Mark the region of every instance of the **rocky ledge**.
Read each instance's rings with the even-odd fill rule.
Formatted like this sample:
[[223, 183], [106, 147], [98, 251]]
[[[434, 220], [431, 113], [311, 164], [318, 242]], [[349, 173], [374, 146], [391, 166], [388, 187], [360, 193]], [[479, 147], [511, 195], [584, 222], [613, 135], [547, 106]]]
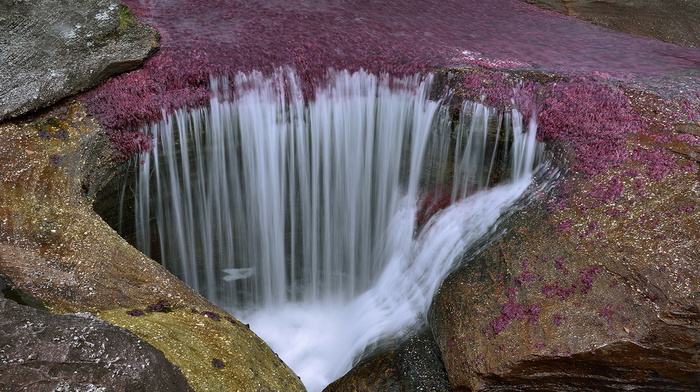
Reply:
[[52, 104], [65, 97], [93, 87], [108, 76], [135, 68], [151, 53], [157, 48], [158, 33], [137, 20], [127, 7], [113, 0], [89, 0], [83, 1], [39, 0], [33, 1], [11, 0], [3, 2], [0, 12], [0, 120], [17, 116]]

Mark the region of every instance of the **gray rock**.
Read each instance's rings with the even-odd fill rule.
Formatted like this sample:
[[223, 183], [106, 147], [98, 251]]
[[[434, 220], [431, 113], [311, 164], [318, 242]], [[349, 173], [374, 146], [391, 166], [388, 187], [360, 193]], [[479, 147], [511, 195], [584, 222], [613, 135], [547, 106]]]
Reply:
[[451, 391], [446, 371], [442, 362], [439, 350], [429, 330], [414, 333], [398, 342], [387, 342], [386, 346], [381, 346], [368, 357], [363, 359], [345, 375], [328, 386], [323, 392], [349, 392], [354, 391], [377, 392], [447, 392]]
[[0, 391], [28, 392], [35, 391], [97, 392], [138, 391], [192, 391], [181, 371], [166, 359], [162, 353], [130, 332], [107, 323], [87, 313], [68, 315], [59, 315], [21, 305], [0, 296]]
[[138, 22], [129, 9], [113, 0], [32, 0], [0, 0], [0, 120], [17, 116], [54, 103], [63, 98], [95, 86], [107, 76], [135, 68], [157, 47], [158, 35], [156, 31]]

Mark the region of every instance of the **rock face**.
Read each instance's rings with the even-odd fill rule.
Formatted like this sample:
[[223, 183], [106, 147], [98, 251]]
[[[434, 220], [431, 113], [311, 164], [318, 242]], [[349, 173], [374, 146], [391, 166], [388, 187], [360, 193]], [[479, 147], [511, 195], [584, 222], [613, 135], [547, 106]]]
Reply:
[[633, 1], [617, 0], [606, 0], [602, 1], [586, 0], [522, 0], [531, 4], [593, 23], [605, 27], [627, 33], [640, 35], [683, 46], [700, 47], [700, 5], [697, 1], [675, 0], [637, 0]]
[[11, 0], [4, 1], [0, 10], [0, 108], [0, 120], [17, 116], [54, 103], [61, 99], [94, 86], [107, 76], [135, 68], [157, 47], [158, 33], [138, 22], [126, 7], [113, 0], [91, 0], [83, 1], [39, 0], [35, 1]]
[[162, 353], [130, 332], [107, 323], [87, 313], [76, 315], [58, 315], [24, 306], [0, 296], [0, 373], [0, 390], [31, 392], [64, 390], [69, 391], [193, 391], [178, 368], [168, 361]]
[[[700, 103], [695, 99], [660, 104], [663, 100], [652, 93], [627, 89], [633, 107], [645, 117], [645, 129], [625, 134], [616, 150], [621, 160], [605, 170], [586, 175], [573, 171], [548, 194], [541, 194], [537, 200], [502, 223], [507, 233], [480, 252], [467, 257], [462, 267], [447, 277], [432, 305], [430, 322], [453, 388], [460, 390], [486, 391], [507, 390], [560, 390], [573, 391], [606, 390], [685, 391], [700, 390], [700, 267], [699, 239], [700, 199], [698, 163], [700, 148]], [[670, 108], [685, 107], [683, 115], [671, 112]], [[576, 110], [566, 110], [567, 116], [576, 116]], [[665, 83], [669, 95], [672, 83]]]
[[0, 125], [0, 223], [0, 276], [9, 290], [24, 301], [43, 305], [53, 312], [89, 312], [113, 324], [126, 328], [164, 353], [166, 358], [178, 366], [194, 390], [269, 390], [292, 391], [304, 390], [300, 380], [251, 330], [202, 297], [159, 265], [133, 248], [103, 221], [92, 209], [90, 196], [103, 180], [117, 171], [109, 142], [94, 119], [88, 118], [80, 104], [72, 101], [33, 117]]

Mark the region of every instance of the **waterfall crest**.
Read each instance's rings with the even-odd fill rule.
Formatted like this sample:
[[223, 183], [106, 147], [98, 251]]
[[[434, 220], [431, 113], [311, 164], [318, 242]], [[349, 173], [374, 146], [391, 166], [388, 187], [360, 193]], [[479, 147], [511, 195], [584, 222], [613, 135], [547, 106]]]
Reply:
[[[477, 103], [463, 103], [458, 124], [453, 124], [445, 104], [429, 99], [432, 75], [398, 79], [361, 72], [334, 71], [325, 87], [317, 88], [314, 99], [306, 103], [292, 71], [279, 69], [271, 78], [255, 73], [212, 79], [212, 98], [209, 107], [187, 111], [179, 110], [148, 129], [156, 141], [152, 152], [141, 155], [136, 192], [137, 247], [148, 253], [154, 250], [150, 222], [154, 215], [162, 263], [196, 290], [223, 307], [242, 310], [254, 329], [297, 371], [310, 389], [320, 388], [348, 369], [355, 354], [374, 342], [413, 323], [426, 310], [437, 287], [468, 246], [489, 231], [498, 217], [526, 189], [540, 149], [535, 139], [536, 125], [534, 119], [526, 127], [518, 110], [502, 113]], [[324, 325], [312, 314], [320, 308], [325, 317], [338, 316]], [[310, 323], [324, 326], [337, 335], [314, 330]], [[298, 312], [308, 312], [301, 321]], [[313, 340], [304, 335], [313, 331]]]

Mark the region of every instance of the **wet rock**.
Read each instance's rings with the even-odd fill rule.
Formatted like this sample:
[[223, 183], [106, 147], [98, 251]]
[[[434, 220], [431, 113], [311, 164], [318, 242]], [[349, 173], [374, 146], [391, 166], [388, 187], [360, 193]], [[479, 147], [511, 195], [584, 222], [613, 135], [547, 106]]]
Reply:
[[[443, 284], [431, 308], [431, 325], [453, 388], [480, 391], [511, 390], [609, 390], [690, 391], [700, 389], [700, 278], [696, 272], [700, 267], [698, 213], [694, 207], [700, 203], [696, 164], [679, 155], [668, 161], [670, 172], [662, 176], [655, 170], [642, 175], [645, 164], [655, 164], [650, 156], [642, 162], [627, 158], [622, 166], [590, 179], [573, 176], [559, 184], [553, 195], [542, 196], [540, 201], [508, 219], [503, 225], [510, 230], [480, 253], [469, 256], [462, 267], [450, 275]], [[629, 143], [637, 148], [654, 149], [654, 140], [630, 138]], [[620, 191], [607, 200], [595, 198], [612, 188]]]
[[639, 0], [633, 1], [611, 0], [600, 1], [586, 0], [524, 0], [525, 2], [602, 26], [627, 33], [640, 35], [683, 46], [700, 47], [700, 3], [695, 1], [673, 0]]
[[396, 345], [390, 345], [379, 350], [374, 354], [363, 360], [345, 375], [328, 386], [324, 391], [329, 392], [357, 391], [396, 392], [426, 391], [443, 392], [450, 391], [447, 375], [441, 360], [440, 353], [429, 331], [424, 331], [408, 338]]
[[17, 116], [54, 103], [61, 99], [94, 86], [108, 76], [135, 68], [157, 47], [158, 33], [138, 21], [127, 8], [113, 0], [64, 1], [56, 0], [42, 0], [32, 1], [14, 0], [4, 2], [0, 10], [0, 46], [4, 49], [0, 53], [0, 119]]
[[73, 315], [58, 315], [21, 305], [0, 296], [0, 377], [0, 390], [7, 391], [160, 391], [193, 391], [180, 370], [166, 359], [162, 353], [130, 332], [102, 321], [88, 313]]
[[[105, 223], [92, 209], [92, 196], [107, 179], [116, 175], [121, 164], [113, 160], [109, 141], [95, 120], [86, 115], [81, 105], [73, 100], [34, 117], [30, 116], [0, 124], [0, 198], [0, 290], [24, 301], [58, 313], [91, 312], [101, 319], [130, 331], [162, 352], [168, 360], [177, 365], [195, 390], [264, 390], [299, 391], [304, 389], [299, 379], [255, 333], [179, 280], [159, 264], [149, 259], [130, 245]], [[59, 164], [52, 163], [49, 158], [53, 153], [62, 156]], [[86, 177], [91, 185], [85, 188]], [[150, 390], [169, 390], [164, 387]]]

